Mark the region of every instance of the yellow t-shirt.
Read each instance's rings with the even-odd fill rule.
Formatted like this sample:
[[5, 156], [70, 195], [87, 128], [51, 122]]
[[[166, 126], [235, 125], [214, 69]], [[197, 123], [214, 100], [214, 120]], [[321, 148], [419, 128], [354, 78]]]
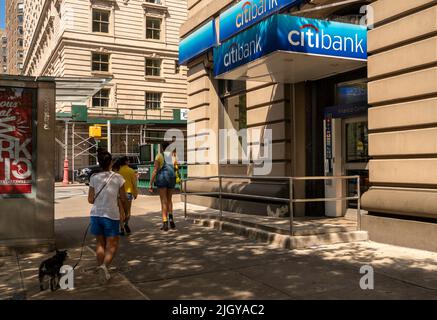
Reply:
[[137, 181], [137, 176], [135, 171], [127, 165], [125, 165], [120, 168], [119, 173], [125, 180], [125, 189], [126, 193], [130, 193], [136, 197], [138, 196]]

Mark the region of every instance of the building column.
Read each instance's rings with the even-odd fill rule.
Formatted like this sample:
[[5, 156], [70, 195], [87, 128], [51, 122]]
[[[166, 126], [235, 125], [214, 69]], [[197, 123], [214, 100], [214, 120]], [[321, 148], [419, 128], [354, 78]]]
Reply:
[[394, 2], [389, 0], [379, 0], [372, 4], [374, 8], [376, 28], [370, 31], [368, 36], [369, 46], [368, 72], [369, 80], [369, 104], [373, 106], [369, 110], [369, 152], [372, 159], [370, 163], [370, 182], [372, 187], [362, 198], [363, 207], [371, 213], [381, 213], [406, 216], [437, 218], [437, 78], [437, 6], [433, 0], [415, 0]]

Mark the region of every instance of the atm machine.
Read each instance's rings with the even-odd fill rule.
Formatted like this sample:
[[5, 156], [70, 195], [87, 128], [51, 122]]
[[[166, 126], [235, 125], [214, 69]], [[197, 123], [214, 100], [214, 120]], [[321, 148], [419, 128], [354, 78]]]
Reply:
[[[324, 142], [325, 176], [340, 176], [344, 175], [343, 167], [342, 144], [342, 119], [332, 117], [332, 114], [325, 114], [324, 127]], [[325, 198], [337, 198], [344, 197], [346, 190], [346, 185], [344, 180], [325, 180]], [[347, 210], [346, 201], [330, 201], [325, 204], [325, 215], [329, 217], [341, 217], [345, 215]]]

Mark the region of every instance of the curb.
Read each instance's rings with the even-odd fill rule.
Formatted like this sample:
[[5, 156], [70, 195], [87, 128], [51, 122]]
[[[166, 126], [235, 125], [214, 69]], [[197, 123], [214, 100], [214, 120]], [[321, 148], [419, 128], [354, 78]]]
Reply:
[[61, 183], [61, 184], [56, 183], [55, 186], [55, 188], [61, 188], [76, 187], [88, 187], [84, 184], [80, 184], [74, 183], [76, 184], [71, 184], [65, 185]]

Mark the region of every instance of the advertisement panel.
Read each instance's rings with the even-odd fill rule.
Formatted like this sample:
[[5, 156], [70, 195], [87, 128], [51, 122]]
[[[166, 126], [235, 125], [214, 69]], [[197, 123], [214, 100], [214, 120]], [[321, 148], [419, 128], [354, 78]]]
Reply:
[[33, 152], [35, 148], [33, 137], [34, 124], [33, 117], [33, 113], [35, 102], [35, 91], [31, 89], [6, 87], [0, 88], [0, 197], [19, 196], [29, 196], [34, 193], [33, 187], [35, 177], [33, 167]]

